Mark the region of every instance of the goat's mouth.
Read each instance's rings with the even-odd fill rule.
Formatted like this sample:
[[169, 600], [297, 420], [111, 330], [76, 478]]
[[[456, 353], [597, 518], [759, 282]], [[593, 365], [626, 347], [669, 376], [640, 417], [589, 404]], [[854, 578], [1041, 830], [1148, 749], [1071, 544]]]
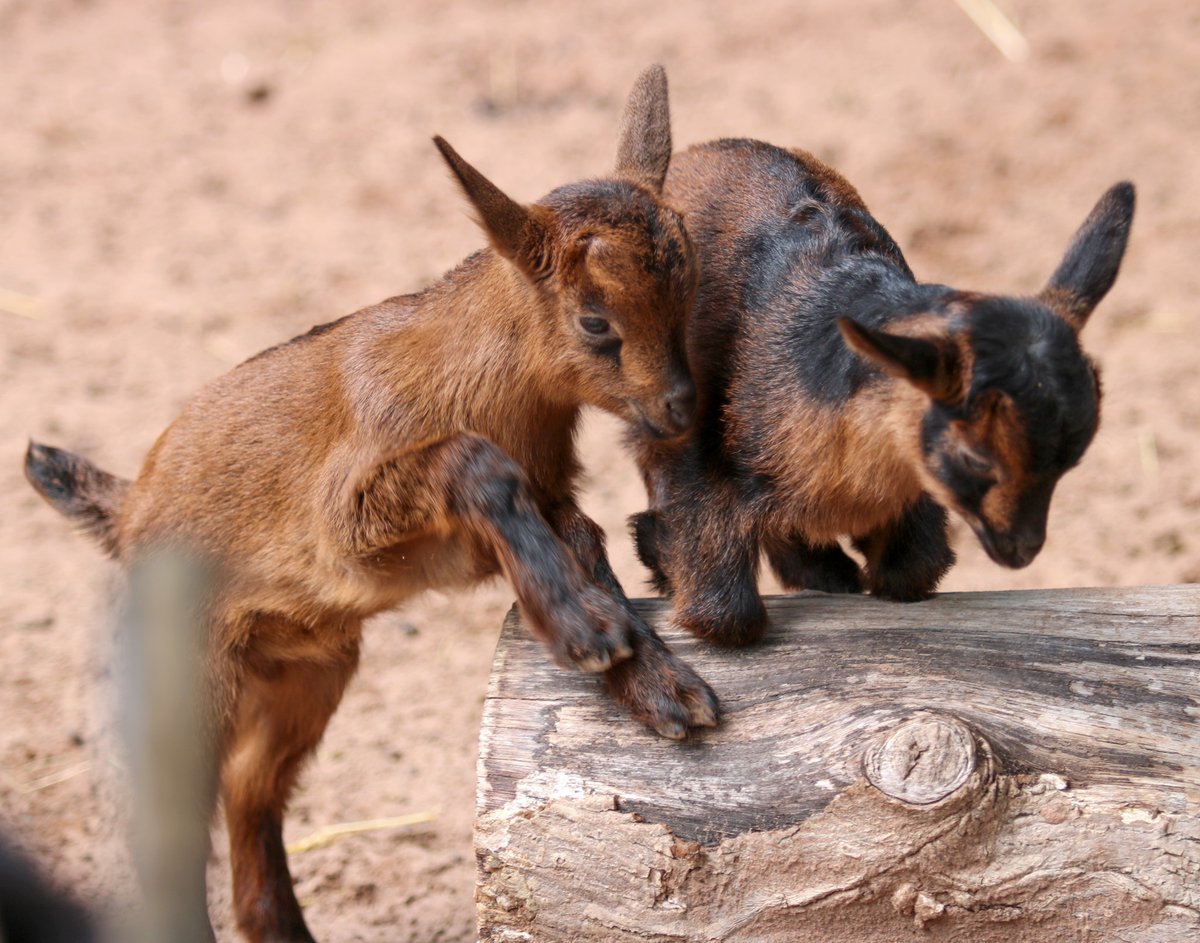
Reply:
[[999, 565], [1011, 568], [1017, 568], [1001, 555], [999, 550], [989, 532], [984, 527], [975, 527], [974, 532], [981, 545], [991, 560]]
[[673, 431], [652, 420], [645, 411], [641, 404], [632, 399], [627, 401], [637, 418], [637, 423], [643, 431], [655, 439], [664, 440], [675, 438], [683, 433], [679, 431]]

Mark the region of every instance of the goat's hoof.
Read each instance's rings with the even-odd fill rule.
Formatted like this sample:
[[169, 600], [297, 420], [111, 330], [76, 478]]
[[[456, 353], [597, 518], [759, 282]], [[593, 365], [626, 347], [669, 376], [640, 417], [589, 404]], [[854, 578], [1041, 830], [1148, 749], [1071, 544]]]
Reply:
[[685, 738], [691, 729], [716, 726], [719, 721], [719, 701], [712, 688], [687, 665], [664, 649], [639, 653], [633, 658], [617, 666], [606, 674], [610, 694], [616, 702], [626, 707], [636, 718], [666, 738], [678, 740]]
[[674, 621], [679, 628], [698, 638], [718, 646], [732, 648], [746, 646], [760, 641], [765, 635], [768, 625], [765, 610], [759, 614], [748, 613], [741, 616], [717, 619], [703, 619], [689, 618], [683, 614], [677, 614]]
[[556, 635], [559, 640], [557, 647], [560, 661], [564, 661], [585, 672], [604, 672], [633, 655], [630, 639], [631, 628], [629, 615], [619, 603], [599, 590], [588, 588], [581, 596], [582, 609], [576, 613], [561, 620]]

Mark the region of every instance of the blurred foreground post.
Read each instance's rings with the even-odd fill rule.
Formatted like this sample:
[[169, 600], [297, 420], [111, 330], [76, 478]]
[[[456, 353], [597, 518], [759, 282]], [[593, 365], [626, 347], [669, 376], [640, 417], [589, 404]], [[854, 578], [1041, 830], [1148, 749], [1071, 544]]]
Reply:
[[817, 593], [769, 600], [773, 629], [764, 644], [742, 651], [713, 650], [665, 628], [666, 603], [640, 603], [648, 618], [723, 697], [724, 726], [688, 744], [669, 743], [635, 726], [603, 697], [596, 680], [555, 670], [513, 613], [499, 641], [481, 733], [476, 839], [480, 938], [485, 943], [728, 941], [767, 943], [896, 943], [908, 940], [1187, 943], [1200, 939], [1200, 586], [950, 594], [913, 606]]
[[145, 905], [130, 938], [140, 943], [189, 943], [213, 940], [208, 920], [204, 877], [208, 848], [208, 822], [215, 786], [215, 770], [205, 726], [202, 679], [206, 624], [207, 573], [196, 562], [181, 555], [162, 553], [136, 564], [131, 575], [128, 604], [124, 614], [121, 686], [122, 725], [128, 748], [132, 794], [133, 847]]

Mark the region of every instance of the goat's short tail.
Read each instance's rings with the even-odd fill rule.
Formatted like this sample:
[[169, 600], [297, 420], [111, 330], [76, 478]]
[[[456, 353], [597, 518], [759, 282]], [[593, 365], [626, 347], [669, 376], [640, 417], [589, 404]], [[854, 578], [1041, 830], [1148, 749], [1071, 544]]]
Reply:
[[118, 540], [116, 517], [131, 482], [104, 472], [86, 460], [69, 452], [36, 443], [30, 442], [25, 458], [25, 474], [32, 486], [46, 501], [72, 521], [80, 530], [97, 539], [110, 556], [116, 557]]

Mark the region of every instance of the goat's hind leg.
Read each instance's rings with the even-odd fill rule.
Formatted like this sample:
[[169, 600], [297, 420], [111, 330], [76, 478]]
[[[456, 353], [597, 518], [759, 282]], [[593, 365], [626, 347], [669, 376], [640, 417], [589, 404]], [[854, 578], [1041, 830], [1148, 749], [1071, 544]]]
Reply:
[[[229, 836], [235, 913], [239, 929], [251, 943], [314, 943], [294, 891], [282, 835], [283, 814], [302, 765], [319, 743], [358, 661], [358, 642], [355, 636], [318, 661], [249, 656], [243, 670], [221, 772], [221, 792]], [[311, 627], [294, 626], [297, 633], [316, 634]]]
[[618, 601], [592, 584], [541, 513], [533, 489], [520, 465], [488, 439], [463, 433], [396, 454], [375, 465], [351, 482], [340, 511], [345, 551], [350, 555], [367, 555], [421, 536], [455, 533], [466, 536], [493, 555], [512, 584], [528, 624], [560, 663], [572, 664], [586, 671], [604, 671], [631, 654], [629, 617]]

